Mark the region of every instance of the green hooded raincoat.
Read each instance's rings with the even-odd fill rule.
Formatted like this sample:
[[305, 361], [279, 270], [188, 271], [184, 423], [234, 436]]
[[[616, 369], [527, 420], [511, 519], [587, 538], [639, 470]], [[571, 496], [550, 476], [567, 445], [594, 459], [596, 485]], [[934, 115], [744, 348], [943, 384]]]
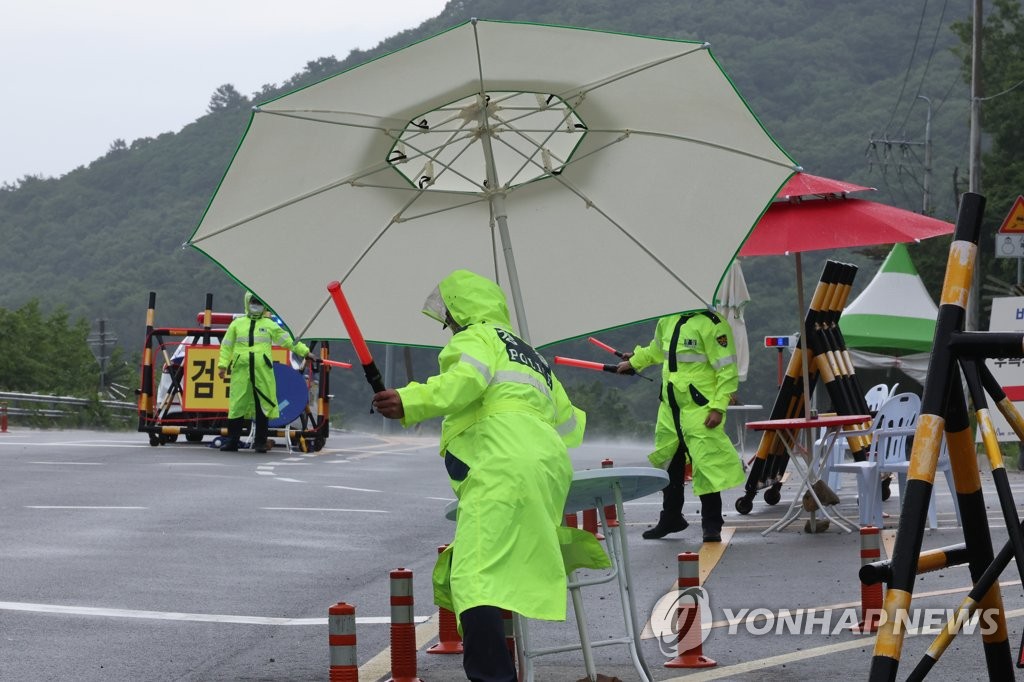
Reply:
[[251, 419], [255, 416], [254, 396], [259, 396], [261, 407], [268, 420], [279, 417], [279, 411], [272, 357], [272, 346], [278, 346], [291, 350], [303, 358], [310, 352], [303, 342], [294, 342], [290, 334], [264, 313], [251, 314], [249, 308], [253, 293], [247, 292], [244, 298], [244, 309], [247, 315], [233, 319], [221, 340], [218, 368], [230, 368], [229, 401], [228, 419], [243, 417]]
[[[444, 415], [440, 445], [459, 504], [455, 539], [439, 559], [434, 573], [435, 601], [457, 614], [481, 605], [495, 606], [535, 619], [564, 620], [566, 611], [566, 567], [563, 563], [559, 531], [573, 470], [566, 449], [581, 444], [586, 415], [574, 407], [544, 358], [512, 333], [505, 295], [494, 282], [462, 269], [443, 279], [436, 293], [459, 328], [439, 355], [440, 373], [423, 383], [414, 382], [398, 390], [404, 409], [403, 426]], [[444, 312], [436, 306], [424, 313], [442, 320]]]
[[[745, 481], [741, 460], [725, 431], [725, 417], [731, 396], [739, 388], [734, 341], [729, 323], [710, 311], [665, 316], [658, 321], [654, 338], [647, 347], [636, 347], [629, 363], [638, 371], [655, 364], [662, 364], [662, 390], [655, 433], [655, 450], [649, 456], [651, 463], [660, 468], [666, 468], [679, 447], [679, 433], [683, 434], [692, 460], [693, 490], [697, 496], [731, 488]], [[704, 426], [704, 421], [712, 408], [722, 413], [722, 422], [712, 430]]]

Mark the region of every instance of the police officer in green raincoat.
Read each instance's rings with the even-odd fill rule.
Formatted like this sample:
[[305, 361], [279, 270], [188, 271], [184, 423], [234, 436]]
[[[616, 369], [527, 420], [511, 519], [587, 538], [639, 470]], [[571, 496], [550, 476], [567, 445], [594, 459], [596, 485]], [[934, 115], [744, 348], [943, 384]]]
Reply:
[[658, 321], [654, 338], [648, 346], [636, 348], [618, 367], [618, 373], [631, 373], [658, 363], [662, 363], [662, 389], [655, 433], [655, 450], [649, 456], [650, 463], [668, 471], [671, 480], [663, 491], [663, 506], [657, 525], [643, 533], [643, 538], [652, 539], [683, 530], [689, 525], [682, 513], [684, 494], [684, 474], [687, 457], [692, 461], [693, 490], [700, 498], [704, 542], [721, 542], [721, 529], [723, 525], [721, 491], [745, 482], [741, 459], [724, 430], [727, 406], [738, 387], [738, 373], [732, 331], [727, 321], [710, 310], [666, 316]]
[[424, 312], [452, 329], [453, 337], [438, 355], [440, 373], [424, 382], [376, 393], [373, 406], [385, 417], [400, 418], [404, 427], [444, 415], [439, 449], [459, 503], [455, 539], [439, 558], [434, 574], [435, 600], [458, 615], [463, 632], [464, 670], [469, 680], [484, 682], [515, 682], [516, 672], [506, 645], [501, 610], [508, 610], [532, 619], [565, 620], [566, 611], [566, 571], [558, 538], [566, 498], [573, 474], [566, 448], [581, 444], [586, 415], [574, 407], [545, 359], [513, 333], [505, 297], [495, 282], [465, 270], [457, 270], [442, 280], [425, 304]]
[[266, 309], [263, 302], [247, 291], [244, 298], [245, 315], [234, 319], [228, 327], [221, 342], [218, 362], [219, 376], [223, 380], [230, 369], [228, 424], [228, 439], [220, 449], [224, 451], [237, 451], [245, 421], [255, 419], [254, 451], [263, 453], [269, 450], [267, 439], [269, 420], [279, 416], [275, 375], [273, 370], [272, 347], [277, 346], [289, 349], [301, 357], [308, 356], [309, 348], [301, 342], [294, 342], [290, 334], [271, 318], [265, 315]]

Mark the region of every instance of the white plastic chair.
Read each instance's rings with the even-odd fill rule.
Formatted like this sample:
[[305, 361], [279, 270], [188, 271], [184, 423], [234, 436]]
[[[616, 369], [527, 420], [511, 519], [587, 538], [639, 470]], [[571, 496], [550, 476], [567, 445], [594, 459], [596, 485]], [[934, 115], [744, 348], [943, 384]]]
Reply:
[[[900, 490], [904, 488], [907, 470], [909, 466], [906, 455], [906, 439], [915, 433], [917, 416], [920, 412], [920, 399], [916, 394], [905, 393], [894, 396], [883, 403], [875, 417], [869, 434], [871, 441], [866, 461], [857, 462], [844, 462], [832, 465], [831, 470], [837, 473], [853, 473], [857, 475], [859, 515], [861, 526], [872, 525], [880, 529], [883, 525], [880, 472], [887, 470], [898, 474], [900, 481]], [[934, 500], [929, 509], [931, 528], [936, 527]]]
[[864, 398], [871, 413], [876, 413], [883, 403], [889, 398], [894, 395], [893, 391], [895, 387], [891, 390], [885, 383], [880, 383], [869, 389], [865, 394]]
[[[839, 491], [841, 487], [841, 478], [839, 472], [834, 470], [834, 465], [843, 463], [846, 459], [849, 449], [847, 440], [841, 436], [835, 439], [833, 450], [829, 453], [825, 468], [827, 475], [827, 484], [834, 491]], [[875, 414], [881, 406], [892, 394], [892, 390], [885, 383], [880, 383], [869, 389], [865, 394], [864, 398], [871, 413]], [[821, 447], [826, 430], [822, 429], [819, 439], [815, 442], [815, 447]]]

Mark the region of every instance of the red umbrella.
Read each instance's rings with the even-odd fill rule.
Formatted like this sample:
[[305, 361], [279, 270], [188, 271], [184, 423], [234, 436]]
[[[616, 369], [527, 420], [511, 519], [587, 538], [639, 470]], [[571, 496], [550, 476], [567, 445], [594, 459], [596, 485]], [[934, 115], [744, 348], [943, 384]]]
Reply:
[[[953, 224], [909, 211], [867, 200], [846, 197], [849, 192], [872, 190], [868, 187], [798, 172], [784, 186], [741, 247], [739, 256], [794, 254], [796, 259], [798, 320], [803, 320], [804, 304], [801, 252], [808, 251], [908, 242], [953, 233]], [[803, 365], [805, 395], [809, 395], [806, 352]], [[804, 405], [808, 415], [810, 407], [808, 400]]]
[[823, 199], [805, 199], [773, 202], [757, 224], [739, 252], [741, 256], [778, 255], [828, 249], [909, 242], [952, 233], [954, 224], [906, 210], [867, 200], [833, 195]]
[[818, 196], [841, 195], [858, 191], [871, 191], [875, 189], [847, 182], [800, 172], [793, 175], [777, 195], [777, 199], [786, 200], [793, 198]]

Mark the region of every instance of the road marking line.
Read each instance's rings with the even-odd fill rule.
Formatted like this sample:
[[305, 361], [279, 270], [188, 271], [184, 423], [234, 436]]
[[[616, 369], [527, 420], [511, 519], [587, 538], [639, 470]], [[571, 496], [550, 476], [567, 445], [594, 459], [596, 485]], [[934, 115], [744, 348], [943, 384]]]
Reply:
[[[297, 618], [269, 617], [153, 611], [94, 607], [57, 605], [37, 603], [7, 602], [0, 602], [0, 610], [73, 615], [201, 622], [262, 625], [326, 625], [328, 621], [327, 617], [317, 618]], [[390, 616], [356, 617], [356, 623], [371, 625], [390, 625]], [[429, 616], [414, 617], [415, 623], [424, 623], [430, 620]]]
[[226, 463], [214, 462], [157, 462], [156, 464], [160, 466], [226, 466]]
[[360, 488], [344, 486], [331, 485], [326, 487], [330, 488], [362, 492], [379, 493], [383, 492], [381, 490]]
[[61, 461], [31, 461], [27, 464], [37, 464], [70, 465], [93, 466], [103, 466], [107, 463], [99, 462], [83, 462]]
[[[360, 667], [358, 672], [360, 679], [373, 680], [378, 680], [386, 677], [391, 670], [391, 651], [390, 646], [384, 649]], [[415, 635], [417, 651], [422, 650], [429, 642], [438, 637], [438, 615], [436, 614], [415, 628]]]
[[269, 476], [275, 476], [275, 473], [272, 471], [258, 471], [256, 472], [258, 475]]
[[712, 570], [721, 559], [729, 542], [733, 536], [736, 529], [724, 527], [721, 530], [722, 541], [718, 543], [703, 543], [699, 551], [699, 584], [703, 586]]
[[45, 447], [49, 448], [63, 446], [88, 447], [101, 447], [105, 449], [116, 448], [136, 449], [141, 448], [151, 448], [148, 444], [141, 443], [137, 444], [126, 444], [115, 441], [99, 442], [58, 441], [46, 442], [26, 441], [22, 442], [4, 439], [0, 442], [0, 446], [8, 445], [41, 447]]
[[273, 480], [279, 481], [297, 483], [302, 483], [303, 481], [296, 479], [285, 477], [275, 477], [275, 479]]
[[331, 508], [313, 508], [291, 507], [261, 507], [262, 510], [277, 511], [325, 511], [344, 512], [367, 513], [381, 513], [386, 514], [391, 512], [385, 510], [363, 509]]
[[145, 510], [149, 507], [139, 506], [86, 506], [88, 505], [72, 506], [44, 505], [26, 505], [26, 508], [33, 509], [76, 510]]

